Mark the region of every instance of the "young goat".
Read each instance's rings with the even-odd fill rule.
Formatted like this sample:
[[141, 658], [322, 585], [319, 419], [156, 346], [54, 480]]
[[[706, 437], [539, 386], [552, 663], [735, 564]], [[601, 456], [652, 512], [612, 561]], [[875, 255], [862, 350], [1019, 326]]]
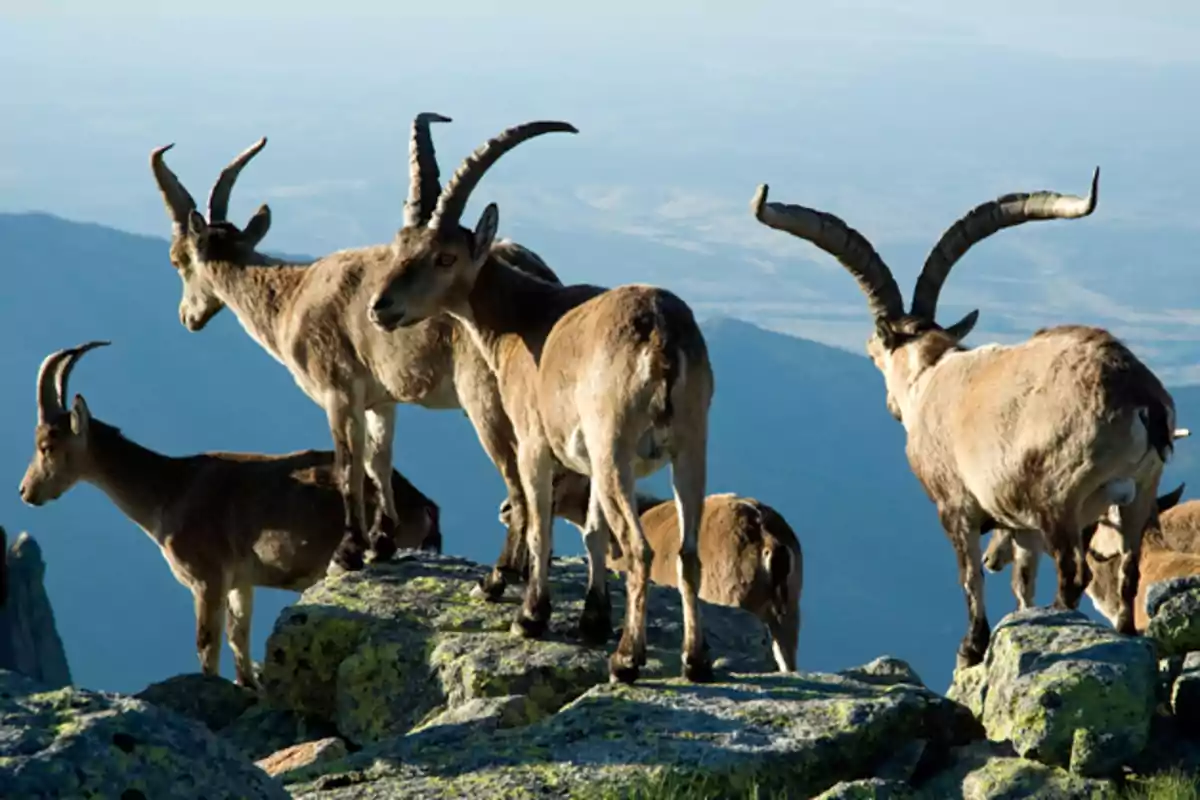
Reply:
[[[729, 494], [707, 495], [697, 539], [702, 567], [701, 599], [714, 604], [742, 608], [761, 619], [771, 635], [776, 662], [781, 672], [794, 671], [801, 618], [800, 601], [803, 579], [803, 553], [794, 531], [775, 509], [755, 499]], [[678, 587], [679, 526], [675, 508], [668, 500], [637, 493], [637, 509], [645, 536], [654, 554], [649, 577], [655, 583], [670, 587]], [[590, 478], [574, 473], [563, 473], [554, 483], [554, 513], [584, 530], [590, 493]], [[610, 542], [607, 567], [625, 573], [629, 568], [629, 558]], [[500, 506], [500, 521], [508, 525], [511, 505], [506, 498]]]
[[801, 206], [767, 202], [768, 186], [760, 185], [750, 207], [758, 221], [806, 240], [837, 258], [864, 291], [876, 326], [866, 350], [885, 379], [888, 409], [906, 428], [909, 465], [937, 508], [941, 524], [955, 548], [970, 619], [969, 629], [958, 650], [959, 667], [980, 662], [991, 637], [984, 602], [979, 532], [986, 527], [1044, 531], [1058, 570], [1057, 607], [1076, 608], [1088, 579], [1085, 530], [1113, 504], [1122, 506], [1121, 609], [1117, 628], [1133, 634], [1141, 532], [1153, 508], [1162, 467], [1171, 454], [1175, 412], [1172, 398], [1156, 376], [1127, 347], [1106, 330], [1074, 324], [1038, 330], [1023, 343], [967, 349], [961, 344], [978, 319], [977, 309], [945, 329], [934, 320], [938, 295], [950, 269], [974, 244], [1001, 229], [1033, 220], [1085, 217], [1095, 209], [1098, 169], [1087, 199], [1047, 192], [1011, 194], [978, 206], [944, 233], [924, 263], [908, 313], [893, 275], [866, 238], [835, 216]]
[[[1041, 533], [1036, 531], [1019, 531], [997, 528], [993, 532], [982, 559], [983, 566], [989, 572], [998, 573], [1008, 564], [1012, 563], [1011, 587], [1020, 609], [1033, 607], [1040, 555], [1044, 550], [1044, 542]], [[1157, 505], [1159, 513], [1175, 505], [1182, 490], [1182, 486], [1174, 492], [1158, 498]], [[1120, 507], [1110, 507], [1106, 515], [1110, 525], [1120, 518]], [[1189, 429], [1179, 428], [1173, 432], [1173, 440], [1190, 437]], [[1095, 523], [1087, 529], [1087, 535], [1094, 535]], [[1193, 549], [1186, 545], [1178, 549], [1189, 550]], [[1140, 563], [1144, 566], [1147, 561], [1143, 558]]]
[[[410, 403], [433, 409], [463, 408], [487, 453], [498, 468], [517, 510], [516, 523], [523, 523], [525, 502], [518, 471], [512, 426], [503, 409], [493, 374], [459, 323], [443, 315], [388, 335], [367, 322], [368, 298], [374, 289], [363, 282], [370, 269], [380, 269], [392, 256], [388, 244], [340, 251], [306, 264], [286, 263], [256, 250], [270, 226], [270, 210], [264, 203], [241, 231], [226, 219], [230, 194], [241, 170], [266, 145], [265, 137], [236, 157], [220, 174], [210, 193], [207, 219], [198, 212], [195, 201], [163, 159], [171, 144], [153, 150], [149, 161], [174, 229], [169, 256], [184, 285], [178, 316], [188, 331], [199, 331], [227, 305], [253, 339], [291, 372], [300, 388], [326, 411], [335, 446], [338, 481], [344, 500], [343, 539], [332, 561], [345, 570], [363, 567], [366, 529], [364, 486], [369, 475], [381, 499], [369, 538], [379, 560], [391, 555], [387, 528], [398, 520], [388, 475], [392, 468], [395, 403]], [[440, 188], [438, 170], [429, 130], [430, 123], [450, 121], [439, 114], [421, 113], [413, 121], [410, 148], [410, 192], [405, 208], [405, 225], [420, 225], [430, 217]], [[528, 556], [521, 526], [511, 528], [504, 549], [483, 589], [493, 597], [505, 591], [505, 577], [526, 574]], [[536, 254], [512, 242], [497, 242], [487, 255], [552, 283], [559, 280]]]
[[504, 404], [516, 431], [520, 474], [527, 501], [527, 532], [531, 561], [530, 580], [513, 629], [523, 636], [541, 636], [551, 615], [548, 575], [551, 544], [552, 478], [559, 465], [593, 478], [584, 535], [589, 555], [589, 586], [579, 630], [585, 641], [605, 641], [612, 630], [604, 566], [610, 529], [630, 559], [626, 621], [620, 643], [609, 661], [612, 680], [633, 682], [645, 660], [646, 580], [652, 558], [636, 509], [635, 480], [670, 463], [682, 533], [679, 562], [684, 623], [683, 674], [695, 682], [712, 677], [697, 602], [701, 579], [697, 539], [705, 493], [708, 416], [714, 382], [705, 342], [691, 310], [675, 293], [642, 284], [608, 289], [588, 285], [560, 286], [533, 278], [488, 257], [499, 224], [496, 204], [487, 205], [474, 232], [459, 224], [470, 194], [489, 167], [507, 151], [531, 137], [550, 132], [577, 132], [564, 122], [531, 122], [506, 130], [471, 154], [447, 183], [427, 224], [408, 224], [396, 234], [393, 263], [369, 308], [372, 321], [383, 330], [403, 329], [447, 311], [466, 325], [497, 377]]
[[[156, 542], [176, 579], [191, 591], [195, 602], [197, 650], [203, 673], [218, 673], [222, 619], [226, 617], [228, 641], [235, 658], [237, 683], [255, 686], [250, 651], [250, 631], [254, 586], [302, 591], [322, 578], [341, 537], [342, 504], [331, 451], [303, 451], [282, 455], [214, 452], [182, 457], [165, 456], [126, 439], [119, 430], [90, 415], [86, 402], [77, 394], [69, 411], [66, 406], [68, 376], [80, 356], [108, 342], [92, 342], [51, 354], [42, 363], [37, 377], [38, 421], [35, 432], [35, 450], [19, 489], [23, 502], [36, 507], [57, 499], [79, 481], [91, 483], [106, 493], [117, 507]], [[396, 547], [441, 550], [438, 506], [393, 469], [390, 477], [400, 519], [394, 531]]]

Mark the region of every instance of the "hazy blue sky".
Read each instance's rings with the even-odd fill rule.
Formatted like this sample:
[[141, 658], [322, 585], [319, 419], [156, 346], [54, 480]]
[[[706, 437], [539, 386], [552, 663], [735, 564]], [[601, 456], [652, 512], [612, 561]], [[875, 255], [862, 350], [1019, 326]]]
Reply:
[[[202, 197], [222, 164], [261, 134], [271, 142], [242, 178], [232, 204], [237, 219], [267, 199], [275, 212], [270, 248], [313, 254], [391, 237], [406, 187], [406, 135], [414, 112], [436, 110], [456, 120], [436, 130], [443, 173], [486, 137], [513, 123], [540, 117], [568, 119], [582, 130], [577, 137], [549, 136], [523, 147], [495, 168], [476, 198], [501, 201], [503, 230], [542, 250], [567, 280], [633, 280], [648, 274], [671, 284], [705, 312], [719, 310], [860, 351], [868, 326], [858, 292], [828, 257], [752, 221], [746, 205], [758, 181], [770, 181], [774, 198], [825, 207], [871, 236], [907, 289], [924, 250], [951, 221], [974, 204], [1008, 191], [1047, 188], [1082, 193], [1093, 166], [1102, 165], [1101, 208], [1090, 221], [1027, 227], [984, 244], [946, 288], [946, 315], [983, 307], [979, 337], [1010, 338], [1052, 321], [1100, 322], [1114, 326], [1174, 380], [1200, 379], [1191, 363], [1200, 323], [1185, 285], [1200, 244], [1196, 96], [1200, 67], [1200, 6], [1183, 2], [1012, 2], [982, 5], [936, 0], [873, 2], [605, 3], [603, 13], [554, 2], [328, 3], [283, 2], [176, 3], [0, 2], [0, 210], [38, 209], [161, 236], [168, 229], [145, 162], [152, 146], [175, 140], [171, 162], [196, 195]], [[603, 255], [620, 250], [621, 263], [605, 265]]]

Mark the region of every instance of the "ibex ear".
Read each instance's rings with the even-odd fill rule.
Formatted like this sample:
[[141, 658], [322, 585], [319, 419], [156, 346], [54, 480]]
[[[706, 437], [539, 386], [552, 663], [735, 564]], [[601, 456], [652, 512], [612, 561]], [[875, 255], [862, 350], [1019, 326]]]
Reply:
[[207, 231], [208, 225], [203, 216], [195, 209], [190, 209], [188, 216], [188, 232], [191, 237], [202, 237]]
[[884, 348], [890, 351], [897, 346], [898, 338], [890, 323], [886, 319], [878, 318], [875, 321], [875, 334], [882, 344]]
[[72, 433], [78, 436], [86, 436], [91, 418], [89, 410], [84, 399], [80, 394], [75, 394], [70, 417]]
[[972, 331], [976, 324], [979, 316], [979, 312], [977, 309], [970, 312], [957, 322], [943, 330], [957, 342], [961, 342]]
[[1182, 482], [1176, 489], [1168, 493], [1157, 498], [1157, 508], [1159, 513], [1164, 512], [1178, 504], [1186, 485]]
[[257, 210], [248, 222], [244, 229], [243, 233], [249, 245], [256, 248], [261, 240], [265, 237], [269, 230], [271, 222], [271, 213], [268, 205], [264, 203]]
[[473, 254], [476, 260], [481, 262], [489, 253], [498, 229], [498, 206], [494, 203], [489, 203], [482, 213], [474, 233], [473, 246]]

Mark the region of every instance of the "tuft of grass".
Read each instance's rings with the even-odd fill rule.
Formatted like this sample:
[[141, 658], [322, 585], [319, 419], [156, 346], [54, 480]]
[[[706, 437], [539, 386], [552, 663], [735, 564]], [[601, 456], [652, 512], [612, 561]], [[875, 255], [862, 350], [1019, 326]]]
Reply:
[[732, 791], [727, 777], [720, 777], [674, 770], [667, 770], [651, 775], [639, 775], [619, 785], [609, 785], [585, 790], [571, 795], [579, 800], [712, 800], [718, 798], [733, 800], [787, 800], [788, 794], [781, 792], [769, 793], [752, 780]]
[[1131, 779], [1122, 795], [1123, 800], [1200, 800], [1200, 775], [1176, 770], [1140, 778]]

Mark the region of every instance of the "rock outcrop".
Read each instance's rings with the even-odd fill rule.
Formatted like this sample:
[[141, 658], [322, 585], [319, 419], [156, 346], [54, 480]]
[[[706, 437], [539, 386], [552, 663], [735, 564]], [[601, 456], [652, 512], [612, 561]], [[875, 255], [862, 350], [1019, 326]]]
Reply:
[[0, 671], [0, 797], [27, 800], [100, 797], [128, 800], [193, 800], [199, 797], [280, 800], [289, 796], [279, 783], [199, 723], [135, 698], [71, 688], [48, 689], [12, 671]]
[[71, 676], [64, 648], [56, 628], [54, 616], [44, 585], [45, 565], [39, 544], [27, 533], [22, 532], [10, 548], [5, 549], [0, 535], [0, 550], [5, 556], [0, 566], [3, 601], [0, 605], [0, 669], [15, 671], [47, 687], [57, 688], [71, 684]]
[[1147, 614], [1151, 618], [1144, 634], [1157, 644], [1160, 655], [1165, 657], [1186, 655], [1187, 653], [1200, 651], [1200, 576], [1189, 576], [1155, 583], [1148, 588], [1146, 598]]
[[1010, 614], [996, 626], [983, 664], [958, 672], [950, 696], [965, 703], [980, 718], [991, 740], [1011, 742], [1017, 754], [1054, 766], [1068, 767], [1072, 772], [1092, 776], [1111, 775], [1140, 754], [1148, 742], [1155, 709], [1158, 672], [1154, 643], [1146, 638], [1123, 636], [1108, 626], [1093, 622], [1080, 612], [1033, 609]]

